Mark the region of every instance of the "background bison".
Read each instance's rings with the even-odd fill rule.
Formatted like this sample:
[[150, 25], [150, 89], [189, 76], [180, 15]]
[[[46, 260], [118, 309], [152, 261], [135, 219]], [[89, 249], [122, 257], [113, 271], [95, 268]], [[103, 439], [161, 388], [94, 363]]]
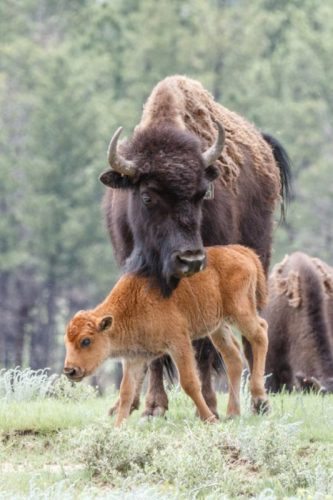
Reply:
[[[118, 131], [111, 141], [109, 151], [110, 169], [101, 175], [102, 182], [111, 188], [106, 192], [105, 201], [106, 218], [117, 260], [129, 270], [151, 277], [152, 284], [159, 287], [163, 295], [170, 295], [182, 277], [198, 271], [204, 267], [204, 245], [240, 243], [256, 250], [267, 273], [271, 252], [273, 213], [278, 201], [287, 194], [290, 176], [288, 158], [281, 145], [270, 136], [261, 134], [252, 124], [214, 101], [213, 97], [196, 81], [180, 76], [172, 76], [160, 82], [153, 90], [144, 107], [143, 115], [130, 140], [126, 141], [117, 149]], [[145, 411], [146, 415], [163, 414], [167, 408], [167, 397], [163, 387], [163, 366], [159, 360], [151, 365], [151, 377]], [[216, 413], [216, 399], [211, 384], [211, 368], [214, 351], [210, 343], [200, 341], [197, 345], [197, 357], [206, 401], [212, 411]], [[251, 363], [250, 349], [246, 342], [247, 356]], [[210, 199], [204, 199], [208, 191]]]
[[273, 391], [278, 391], [285, 386], [289, 391], [294, 387], [306, 388], [312, 386], [333, 392], [333, 274], [332, 269], [320, 260], [309, 256], [301, 252], [296, 252], [284, 258], [282, 262], [274, 267], [269, 279], [269, 300], [263, 314], [269, 325], [269, 347], [266, 368], [266, 373], [272, 374], [267, 380], [268, 388]]

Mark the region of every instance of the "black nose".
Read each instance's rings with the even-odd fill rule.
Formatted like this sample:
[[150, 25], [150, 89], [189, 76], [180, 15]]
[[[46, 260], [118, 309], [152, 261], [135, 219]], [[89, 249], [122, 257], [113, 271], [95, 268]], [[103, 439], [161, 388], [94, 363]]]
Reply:
[[78, 369], [74, 367], [65, 367], [63, 371], [63, 372], [66, 376], [70, 378], [74, 378], [76, 377], [78, 373]]
[[186, 276], [190, 276], [204, 269], [206, 262], [206, 258], [205, 253], [201, 250], [192, 251], [188, 250], [183, 252], [177, 252], [175, 255], [175, 266], [176, 272], [179, 277]]

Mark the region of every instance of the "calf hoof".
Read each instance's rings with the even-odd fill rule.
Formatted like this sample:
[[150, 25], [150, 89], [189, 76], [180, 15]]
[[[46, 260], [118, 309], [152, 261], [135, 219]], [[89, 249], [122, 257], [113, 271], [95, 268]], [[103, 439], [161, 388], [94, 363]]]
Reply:
[[[218, 410], [215, 410], [209, 407], [209, 408], [216, 418], [218, 420], [220, 419], [219, 415], [217, 411]], [[195, 412], [195, 416], [198, 417], [199, 417], [199, 414], [197, 409]]]
[[[119, 405], [119, 399], [118, 399], [115, 404], [111, 407], [108, 413], [109, 416], [113, 416], [117, 414], [118, 409]], [[135, 410], [136, 410], [139, 408], [140, 402], [139, 400], [134, 400], [131, 406], [130, 410], [130, 414]]]
[[211, 416], [204, 420], [204, 422], [210, 424], [214, 424], [219, 422], [219, 418], [218, 418], [214, 415]]
[[153, 405], [151, 406], [147, 406], [145, 410], [141, 415], [141, 419], [146, 420], [151, 417], [163, 417], [165, 414], [168, 408], [160, 405]]
[[261, 398], [257, 397], [259, 398], [253, 398], [252, 401], [252, 406], [254, 413], [259, 414], [266, 414], [270, 412], [270, 404], [268, 399]]
[[109, 409], [108, 415], [111, 416], [115, 415], [117, 412], [119, 405], [119, 398], [114, 405]]

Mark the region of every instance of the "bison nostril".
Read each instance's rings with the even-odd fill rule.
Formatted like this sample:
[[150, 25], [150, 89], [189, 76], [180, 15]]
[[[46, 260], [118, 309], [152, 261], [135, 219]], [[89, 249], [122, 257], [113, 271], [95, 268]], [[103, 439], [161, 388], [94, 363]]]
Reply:
[[205, 254], [197, 252], [183, 252], [185, 253], [180, 253], [177, 255], [177, 259], [181, 261], [183, 263], [191, 264], [192, 263], [203, 263], [205, 259]]
[[176, 254], [175, 264], [176, 264], [177, 273], [183, 276], [189, 276], [193, 274], [203, 270], [205, 266], [206, 258], [204, 253], [200, 251], [194, 252], [188, 251], [180, 252]]

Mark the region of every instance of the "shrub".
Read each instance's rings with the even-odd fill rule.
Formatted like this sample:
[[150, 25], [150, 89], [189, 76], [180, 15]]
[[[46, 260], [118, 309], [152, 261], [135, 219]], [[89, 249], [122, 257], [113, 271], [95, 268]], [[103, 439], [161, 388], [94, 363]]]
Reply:
[[30, 401], [52, 397], [63, 399], [82, 401], [96, 396], [97, 392], [95, 388], [84, 383], [80, 384], [75, 384], [71, 382], [63, 375], [49, 374], [49, 369], [34, 370], [27, 368], [23, 370], [18, 367], [8, 370], [2, 369], [0, 372], [0, 399], [10, 402], [14, 401], [18, 402], [25, 401]]
[[6, 370], [0, 370], [0, 399], [4, 399], [6, 401], [15, 401], [19, 402], [24, 401], [29, 401], [37, 399], [43, 399], [48, 396], [57, 375], [48, 375], [48, 369], [43, 369], [35, 371], [29, 368], [22, 370], [18, 366], [17, 368]]

